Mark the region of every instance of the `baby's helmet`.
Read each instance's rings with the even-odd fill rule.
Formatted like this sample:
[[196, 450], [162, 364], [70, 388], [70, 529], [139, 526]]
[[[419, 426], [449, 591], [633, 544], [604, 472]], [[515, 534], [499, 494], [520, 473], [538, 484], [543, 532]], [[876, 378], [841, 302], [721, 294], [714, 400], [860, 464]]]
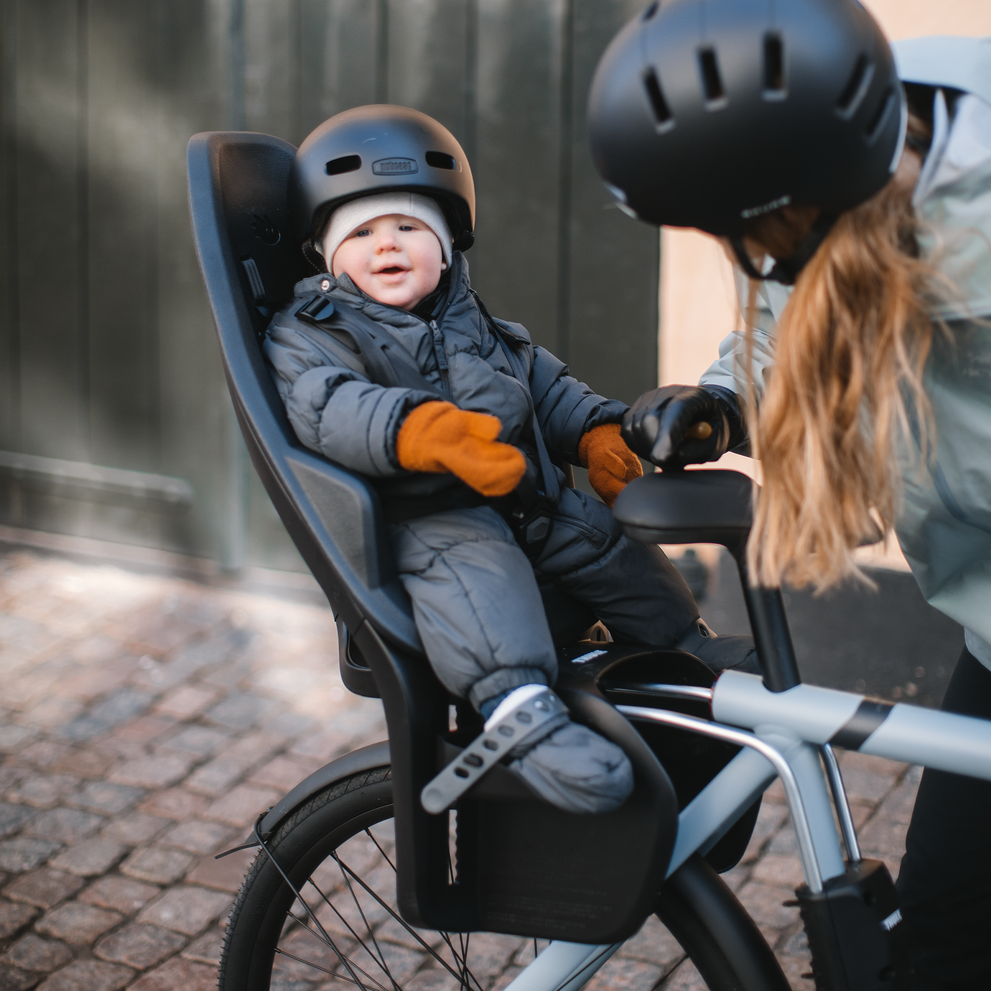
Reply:
[[865, 201], [887, 183], [900, 157], [906, 122], [904, 97], [889, 46], [874, 19], [857, 0], [665, 0], [653, 3], [615, 37], [603, 55], [593, 79], [588, 108], [588, 126], [595, 164], [612, 194], [626, 210], [651, 223], [696, 228], [721, 236], [741, 236], [747, 220], [789, 203], [817, 206], [833, 215]]
[[430, 116], [409, 108], [385, 104], [357, 107], [338, 114], [324, 122], [305, 139], [296, 153], [290, 176], [288, 194], [290, 216], [298, 240], [304, 242], [316, 235], [330, 213], [343, 203], [364, 195], [400, 190], [428, 195], [439, 202], [448, 222], [456, 249], [467, 250], [473, 242], [475, 200], [472, 173], [463, 149], [450, 132]]

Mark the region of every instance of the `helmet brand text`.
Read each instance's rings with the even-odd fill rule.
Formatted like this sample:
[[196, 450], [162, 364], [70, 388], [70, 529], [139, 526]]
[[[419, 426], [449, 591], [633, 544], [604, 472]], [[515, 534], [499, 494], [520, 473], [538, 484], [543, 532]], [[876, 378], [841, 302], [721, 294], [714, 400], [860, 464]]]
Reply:
[[741, 211], [740, 217], [748, 219], [768, 213], [780, 207], [787, 205], [791, 202], [791, 195], [784, 195], [768, 203]]
[[418, 172], [418, 166], [416, 160], [405, 158], [390, 158], [376, 161], [372, 164], [372, 170], [374, 174], [382, 175], [403, 174], [415, 173]]

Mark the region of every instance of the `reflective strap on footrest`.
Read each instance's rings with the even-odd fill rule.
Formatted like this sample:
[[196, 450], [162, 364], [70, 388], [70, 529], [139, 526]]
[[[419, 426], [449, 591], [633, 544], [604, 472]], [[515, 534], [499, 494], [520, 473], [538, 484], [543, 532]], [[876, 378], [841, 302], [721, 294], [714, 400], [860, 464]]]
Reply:
[[549, 688], [524, 699], [494, 722], [490, 720], [484, 732], [478, 737], [422, 789], [421, 804], [426, 811], [432, 814], [442, 813], [452, 805], [487, 772], [511, 751], [531, 740], [535, 742], [553, 730], [548, 724], [552, 722], [562, 723], [561, 716], [568, 714], [565, 705]]

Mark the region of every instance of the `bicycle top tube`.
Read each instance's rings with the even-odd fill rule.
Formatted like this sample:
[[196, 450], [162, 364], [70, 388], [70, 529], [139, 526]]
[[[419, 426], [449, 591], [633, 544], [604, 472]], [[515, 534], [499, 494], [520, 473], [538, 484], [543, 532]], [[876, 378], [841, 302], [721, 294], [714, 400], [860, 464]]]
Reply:
[[767, 690], [758, 676], [728, 670], [719, 677], [713, 689], [712, 713], [718, 722], [746, 728], [781, 726], [809, 743], [831, 744], [877, 756], [961, 774], [991, 780], [991, 721], [908, 705], [871, 700], [862, 695], [804, 684], [776, 693]]

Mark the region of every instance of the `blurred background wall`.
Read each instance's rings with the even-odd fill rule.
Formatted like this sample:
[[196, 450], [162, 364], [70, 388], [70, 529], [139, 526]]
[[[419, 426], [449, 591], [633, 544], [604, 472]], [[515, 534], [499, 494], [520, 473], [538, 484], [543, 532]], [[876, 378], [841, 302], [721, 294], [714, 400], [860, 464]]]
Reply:
[[582, 124], [590, 75], [607, 41], [643, 4], [629, 0], [3, 0], [0, 128], [0, 537], [141, 560], [178, 556], [235, 570], [261, 568], [299, 571], [303, 568], [243, 455], [215, 351], [212, 328], [188, 229], [184, 155], [189, 135], [206, 129], [244, 129], [267, 132], [297, 143], [324, 118], [355, 105], [388, 101], [422, 109], [447, 125], [466, 148], [478, 185], [477, 241], [469, 256], [474, 284], [495, 314], [522, 322], [599, 391], [629, 400], [656, 384], [658, 249], [657, 232], [621, 217], [593, 172]]

